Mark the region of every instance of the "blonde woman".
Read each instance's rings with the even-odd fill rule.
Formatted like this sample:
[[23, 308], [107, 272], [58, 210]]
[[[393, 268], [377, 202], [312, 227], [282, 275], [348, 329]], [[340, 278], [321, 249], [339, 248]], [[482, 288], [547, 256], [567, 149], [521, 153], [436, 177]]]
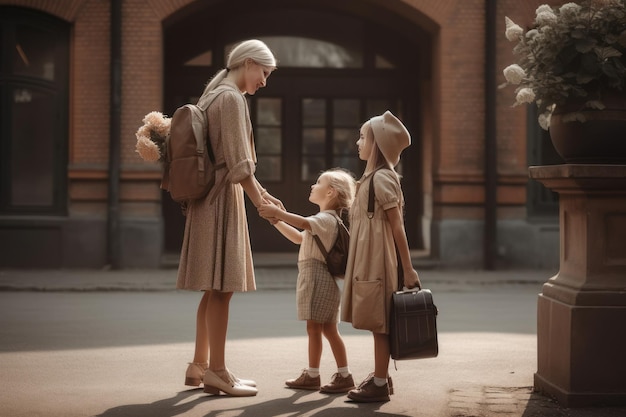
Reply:
[[225, 345], [228, 322], [229, 303], [233, 293], [256, 290], [244, 197], [244, 191], [256, 207], [267, 201], [282, 207], [281, 202], [267, 193], [255, 177], [256, 158], [250, 118], [245, 94], [253, 94], [266, 85], [267, 79], [276, 67], [276, 60], [267, 45], [258, 40], [247, 40], [237, 45], [228, 56], [226, 68], [222, 69], [210, 80], [198, 102], [203, 109], [212, 95], [219, 94], [207, 109], [209, 139], [213, 149], [217, 165], [224, 163], [226, 167], [216, 171], [216, 184], [206, 197], [188, 204], [186, 221], [177, 280], [177, 289], [204, 291], [197, 310], [195, 352], [186, 372], [185, 385], [198, 386], [203, 383], [205, 392], [215, 394], [222, 392], [232, 396], [252, 396], [257, 394], [255, 381], [239, 379], [230, 372], [225, 362]]
[[[354, 381], [349, 369], [345, 345], [338, 329], [339, 306], [341, 297], [338, 285], [328, 270], [324, 256], [314, 240], [314, 236], [318, 237], [328, 252], [337, 238], [341, 211], [349, 209], [354, 198], [355, 188], [355, 178], [345, 170], [333, 169], [322, 173], [311, 187], [309, 201], [319, 206], [319, 213], [306, 217], [285, 211], [272, 204], [264, 204], [258, 209], [262, 217], [279, 221], [274, 225], [287, 239], [300, 246], [298, 257], [297, 304], [298, 319], [306, 321], [308, 340], [308, 365], [298, 377], [285, 382], [288, 387], [296, 389], [315, 390], [325, 393], [344, 393], [354, 388]], [[322, 353], [322, 335], [328, 340], [337, 366], [337, 371], [332, 377], [330, 382], [322, 387], [319, 370]]]

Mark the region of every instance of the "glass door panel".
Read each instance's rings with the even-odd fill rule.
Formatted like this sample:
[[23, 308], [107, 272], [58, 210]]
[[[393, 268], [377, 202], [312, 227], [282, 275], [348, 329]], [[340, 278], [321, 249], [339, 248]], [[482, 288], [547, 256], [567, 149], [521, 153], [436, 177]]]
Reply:
[[283, 126], [282, 117], [282, 100], [279, 98], [260, 98], [255, 100], [256, 114], [256, 120], [252, 122], [255, 129], [255, 141], [257, 157], [258, 161], [256, 175], [259, 180], [263, 182], [279, 182], [283, 180], [283, 171], [282, 154], [283, 156], [282, 137]]

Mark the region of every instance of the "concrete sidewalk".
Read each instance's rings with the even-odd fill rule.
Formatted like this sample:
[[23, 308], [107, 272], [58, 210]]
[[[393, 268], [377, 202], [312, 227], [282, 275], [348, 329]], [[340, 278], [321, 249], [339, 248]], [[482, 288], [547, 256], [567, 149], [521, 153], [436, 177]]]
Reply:
[[[532, 392], [533, 375], [536, 370], [536, 335], [527, 333], [446, 331], [439, 334], [440, 354], [438, 358], [415, 361], [401, 361], [389, 368], [397, 390], [388, 404], [359, 404], [348, 402], [345, 397], [289, 390], [280, 383], [301, 366], [300, 355], [308, 340], [301, 332], [289, 337], [241, 338], [228, 339], [229, 355], [236, 359], [236, 371], [249, 370], [241, 377], [254, 377], [259, 385], [259, 396], [247, 398], [215, 397], [203, 394], [202, 390], [185, 389], [172, 375], [182, 378], [182, 368], [194, 346], [190, 343], [156, 344], [104, 348], [0, 353], [1, 383], [4, 388], [0, 392], [0, 417], [22, 417], [40, 415], [50, 417], [97, 416], [110, 417], [192, 417], [272, 417], [281, 416], [324, 417], [413, 416], [436, 417], [504, 416], [519, 417], [614, 417], [626, 415], [626, 407], [565, 409], [546, 397]], [[75, 293], [101, 293], [105, 297], [121, 297], [123, 292], [142, 293], [159, 292], [150, 297], [187, 296], [174, 292], [176, 269], [156, 270], [0, 270], [0, 288], [7, 296], [29, 298], [28, 292]], [[424, 286], [433, 290], [439, 300], [450, 302], [459, 296], [486, 293], [493, 294], [493, 299], [522, 292], [531, 305], [542, 285], [555, 271], [482, 271], [427, 269], [416, 265]], [[271, 297], [274, 291], [292, 298], [297, 272], [292, 263], [256, 262], [257, 286], [262, 293], [250, 297]], [[367, 375], [361, 374], [371, 366], [371, 337], [368, 332], [342, 331], [351, 359], [351, 367], [358, 382]], [[322, 360], [324, 376], [330, 377], [333, 360], [326, 344]], [[245, 297], [235, 297], [234, 302], [246, 306]], [[290, 302], [281, 311], [292, 308]]]
[[[0, 269], [0, 291], [165, 291], [170, 291], [175, 289], [177, 271], [173, 263], [171, 268], [149, 270], [133, 269], [118, 270], [102, 269], [58, 269], [52, 270]], [[542, 284], [557, 271], [529, 270], [483, 271], [479, 270], [449, 270], [437, 268], [435, 264], [424, 259], [414, 258], [413, 263], [425, 287], [440, 286], [466, 287], [470, 286], [514, 284]], [[257, 286], [257, 290], [295, 289], [297, 274], [297, 254], [293, 253], [255, 254], [254, 259]]]

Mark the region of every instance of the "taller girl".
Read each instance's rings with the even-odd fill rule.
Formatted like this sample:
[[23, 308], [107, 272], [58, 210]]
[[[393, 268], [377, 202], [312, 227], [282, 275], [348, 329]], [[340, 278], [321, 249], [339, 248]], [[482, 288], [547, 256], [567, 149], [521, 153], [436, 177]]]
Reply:
[[[350, 210], [350, 244], [342, 303], [342, 320], [352, 323], [354, 328], [369, 330], [373, 333], [375, 362], [374, 371], [355, 389], [348, 392], [348, 398], [357, 402], [376, 402], [389, 401], [392, 392], [388, 375], [388, 368], [390, 359], [389, 330], [391, 296], [398, 286], [398, 266], [402, 269], [406, 288], [422, 287], [417, 272], [413, 269], [403, 220], [404, 199], [398, 175], [394, 168], [399, 163], [401, 151], [410, 145], [410, 134], [400, 120], [389, 111], [382, 115], [374, 117], [362, 125], [357, 143], [360, 160], [367, 161], [365, 172], [358, 182], [355, 200]], [[369, 191], [374, 186], [374, 212], [368, 214]]]
[[257, 208], [264, 202], [271, 202], [282, 207], [282, 203], [267, 193], [255, 177], [256, 157], [250, 117], [244, 94], [255, 94], [258, 89], [265, 87], [267, 79], [276, 67], [276, 60], [267, 45], [258, 40], [247, 40], [237, 45], [229, 54], [226, 67], [218, 72], [208, 84], [198, 102], [199, 106], [206, 110], [208, 121], [208, 136], [214, 152], [216, 166], [226, 165], [216, 171], [215, 185], [206, 197], [188, 203], [185, 228], [178, 273], [177, 288], [204, 292], [197, 311], [194, 359], [186, 370], [185, 385], [197, 386], [203, 383], [205, 392], [215, 394], [221, 391], [232, 396], [250, 396], [258, 394], [254, 381], [236, 378], [228, 369], [225, 362], [225, 345], [228, 323], [229, 303], [234, 292], [255, 291], [255, 280], [244, 198], [244, 192]]

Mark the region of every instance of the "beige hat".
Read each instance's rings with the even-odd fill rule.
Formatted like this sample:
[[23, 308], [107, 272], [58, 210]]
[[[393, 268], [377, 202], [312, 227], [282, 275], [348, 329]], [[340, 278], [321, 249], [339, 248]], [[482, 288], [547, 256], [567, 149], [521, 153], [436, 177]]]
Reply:
[[383, 115], [377, 116], [370, 119], [370, 124], [374, 134], [374, 139], [377, 145], [388, 162], [395, 166], [399, 163], [401, 152], [411, 144], [411, 140], [409, 132], [399, 119], [387, 110]]

